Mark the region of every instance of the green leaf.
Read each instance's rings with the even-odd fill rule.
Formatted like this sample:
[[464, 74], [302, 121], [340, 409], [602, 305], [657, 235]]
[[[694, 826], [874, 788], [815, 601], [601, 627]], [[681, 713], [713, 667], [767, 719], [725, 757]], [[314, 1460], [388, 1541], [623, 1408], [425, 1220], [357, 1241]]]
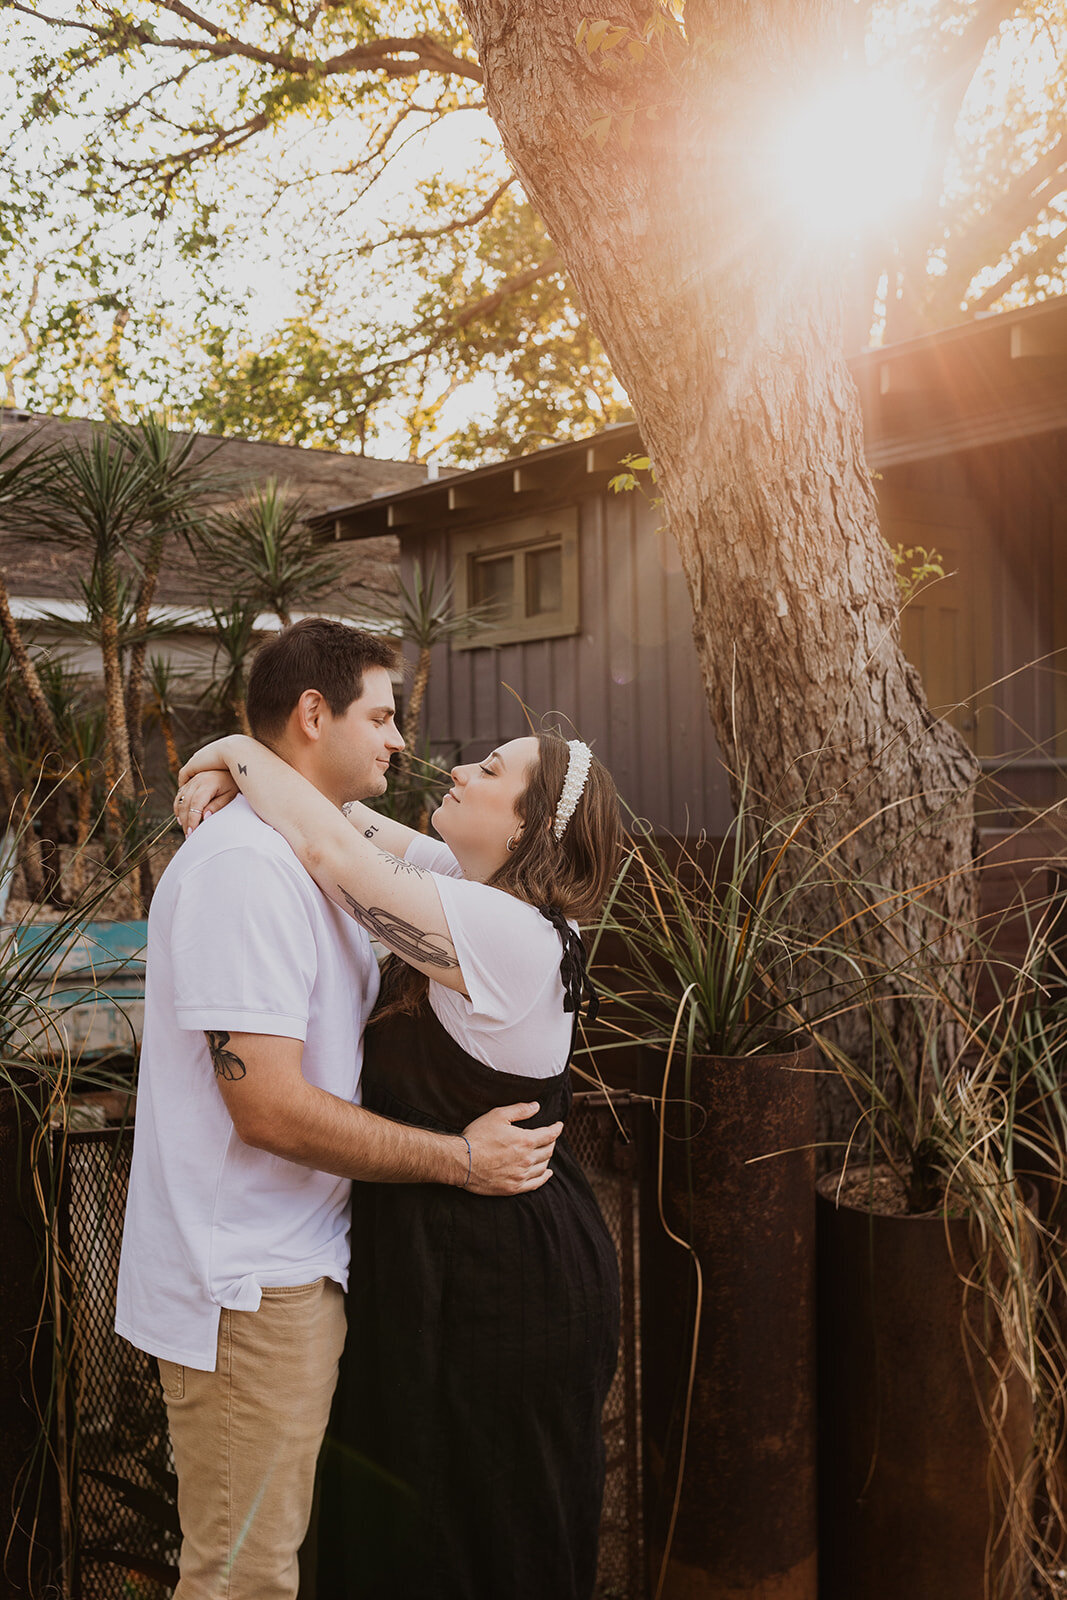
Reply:
[[613, 118], [610, 112], [599, 116], [585, 128], [582, 134], [582, 139], [593, 138], [599, 147], [603, 148], [610, 134]]

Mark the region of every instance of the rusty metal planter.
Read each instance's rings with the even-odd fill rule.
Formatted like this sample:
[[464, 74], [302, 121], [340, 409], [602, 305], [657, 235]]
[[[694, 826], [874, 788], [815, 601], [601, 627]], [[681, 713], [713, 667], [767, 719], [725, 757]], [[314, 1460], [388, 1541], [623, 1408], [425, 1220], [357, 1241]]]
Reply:
[[[973, 1290], [966, 1299], [961, 1277], [973, 1265], [968, 1218], [881, 1214], [835, 1201], [836, 1174], [818, 1183], [820, 1498], [820, 1555], [822, 1600], [899, 1600], [903, 1596], [936, 1596], [938, 1600], [984, 1600], [985, 1594], [1017, 1596], [1022, 1576], [1006, 1569], [1007, 1549], [995, 1540], [1005, 1505], [991, 1472], [992, 1443], [981, 1412], [989, 1409], [994, 1381], [966, 1328], [986, 1338], [984, 1297]], [[1030, 1444], [1031, 1412], [1023, 1381], [1015, 1376], [1006, 1383], [1007, 1408], [998, 1443], [1019, 1470]], [[990, 1582], [986, 1587], [988, 1543]]]
[[[691, 1242], [702, 1267], [704, 1289], [690, 1427], [678, 1517], [662, 1593], [669, 1600], [816, 1600], [814, 1237], [814, 1099], [816, 1052], [810, 1047], [785, 1056], [694, 1059], [687, 1092], [682, 1068], [672, 1075], [664, 1159], [664, 1210], [670, 1229]], [[662, 1555], [677, 1476], [681, 1422], [693, 1331], [693, 1272], [685, 1252], [666, 1238], [654, 1216], [643, 1220], [643, 1363], [650, 1478], [659, 1485], [651, 1520], [653, 1579]], [[685, 1138], [683, 1093], [692, 1105], [690, 1137]]]

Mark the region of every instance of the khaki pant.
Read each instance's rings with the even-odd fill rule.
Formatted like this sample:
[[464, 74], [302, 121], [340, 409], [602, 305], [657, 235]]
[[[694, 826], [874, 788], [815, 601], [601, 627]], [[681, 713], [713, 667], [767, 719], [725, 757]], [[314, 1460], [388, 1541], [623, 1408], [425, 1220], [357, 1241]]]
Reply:
[[216, 1372], [208, 1373], [160, 1359], [159, 1365], [178, 1477], [178, 1505], [183, 1537], [176, 1600], [294, 1600], [298, 1590], [298, 1552], [310, 1518], [316, 1462], [329, 1415], [345, 1333], [343, 1295], [337, 1283], [322, 1279], [301, 1287], [264, 1289], [258, 1312], [221, 1310]]

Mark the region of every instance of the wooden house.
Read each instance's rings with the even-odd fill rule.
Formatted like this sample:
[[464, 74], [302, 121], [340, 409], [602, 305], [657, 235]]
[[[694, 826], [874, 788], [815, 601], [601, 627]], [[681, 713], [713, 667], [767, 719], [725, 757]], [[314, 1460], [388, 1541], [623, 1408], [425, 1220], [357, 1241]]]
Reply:
[[[379, 460], [349, 453], [203, 435], [194, 436], [194, 457], [224, 474], [229, 484], [216, 509], [271, 480], [301, 502], [310, 517], [337, 505], [424, 482], [427, 468], [416, 463]], [[98, 671], [98, 653], [79, 643], [62, 624], [82, 620], [86, 610], [80, 584], [89, 572], [86, 552], [6, 529], [0, 531], [0, 567], [5, 573], [13, 613], [37, 645], [60, 650], [79, 670]], [[176, 627], [154, 648], [195, 677], [209, 676], [213, 648], [208, 607], [227, 603], [215, 580], [206, 578], [183, 545], [175, 540], [163, 563], [152, 618]], [[351, 615], [354, 607], [350, 588], [394, 595], [398, 542], [389, 535], [354, 546], [344, 576], [344, 589], [323, 602], [323, 609]], [[84, 419], [69, 419], [0, 407], [0, 445], [55, 447], [86, 442], [97, 423]], [[278, 619], [266, 614], [260, 619], [261, 631], [276, 629]]]
[[[657, 826], [678, 833], [723, 832], [731, 805], [703, 695], [691, 631], [690, 601], [675, 547], [656, 510], [638, 493], [613, 494], [608, 484], [625, 454], [641, 450], [636, 427], [624, 423], [594, 436], [361, 501], [317, 520], [323, 537], [347, 541], [398, 535], [403, 576], [418, 561], [453, 579], [457, 602], [494, 601], [500, 618], [493, 630], [436, 648], [425, 722], [437, 756], [462, 760], [524, 730], [523, 702], [536, 713], [555, 712], [595, 745], [631, 806]], [[970, 738], [989, 776], [989, 825], [1042, 811], [1062, 795], [1067, 753], [1067, 582], [1067, 299], [1058, 299], [859, 355], [850, 362], [863, 402], [868, 460], [875, 473], [888, 542], [937, 552], [947, 575], [918, 594], [902, 616], [905, 647], [923, 674], [930, 702]]]

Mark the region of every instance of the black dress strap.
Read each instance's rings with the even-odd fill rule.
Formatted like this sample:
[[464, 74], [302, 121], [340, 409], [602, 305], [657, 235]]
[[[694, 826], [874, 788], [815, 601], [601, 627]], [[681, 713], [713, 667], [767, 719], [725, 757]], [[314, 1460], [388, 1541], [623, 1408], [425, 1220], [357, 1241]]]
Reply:
[[586, 1004], [586, 1020], [592, 1024], [599, 1011], [599, 999], [587, 972], [587, 958], [584, 943], [579, 933], [573, 930], [558, 907], [540, 907], [541, 914], [557, 929], [563, 944], [563, 955], [560, 965], [560, 973], [565, 993], [564, 1010], [568, 1013], [575, 1013], [575, 1026], [584, 1000]]

